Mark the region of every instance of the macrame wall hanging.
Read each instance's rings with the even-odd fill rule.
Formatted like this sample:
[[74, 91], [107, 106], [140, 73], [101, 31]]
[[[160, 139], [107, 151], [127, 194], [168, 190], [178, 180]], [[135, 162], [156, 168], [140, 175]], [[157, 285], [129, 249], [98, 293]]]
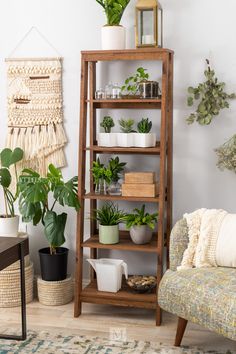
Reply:
[[63, 149], [67, 141], [63, 125], [63, 107], [62, 84], [62, 58], [31, 58], [15, 59], [11, 58], [6, 60], [7, 66], [8, 92], [8, 122], [7, 147], [11, 148], [20, 147], [24, 150], [24, 157], [23, 166], [35, 169], [42, 175], [46, 175], [48, 165], [52, 163], [57, 167], [64, 167], [66, 162]]

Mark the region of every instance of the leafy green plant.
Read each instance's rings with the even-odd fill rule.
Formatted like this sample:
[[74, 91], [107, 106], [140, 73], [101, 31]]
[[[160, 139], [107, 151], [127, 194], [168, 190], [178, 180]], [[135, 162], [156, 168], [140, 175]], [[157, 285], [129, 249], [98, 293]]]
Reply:
[[120, 24], [121, 19], [126, 8], [130, 1], [131, 0], [96, 0], [103, 8], [105, 12], [107, 20], [107, 25], [111, 26], [115, 26]]
[[134, 121], [133, 119], [132, 119], [121, 119], [117, 122], [119, 122], [120, 128], [123, 133], [128, 133], [137, 132], [133, 129]]
[[236, 173], [236, 134], [233, 136], [226, 142], [221, 146], [219, 148], [215, 149], [215, 151], [218, 157], [218, 160], [217, 165], [219, 169], [223, 171], [225, 169], [227, 169]]
[[195, 113], [191, 113], [187, 120], [186, 120], [188, 124], [192, 124], [195, 121], [202, 125], [209, 125], [212, 121], [215, 116], [219, 115], [220, 111], [225, 108], [229, 108], [229, 104], [228, 100], [236, 98], [236, 94], [227, 94], [224, 89], [225, 89], [225, 82], [219, 82], [215, 75], [215, 71], [211, 69], [210, 65], [209, 60], [206, 60], [208, 67], [204, 73], [206, 80], [195, 88], [193, 87], [189, 87], [188, 90], [189, 95], [187, 99], [188, 106], [193, 106], [194, 100], [198, 102], [197, 108]]
[[112, 117], [108, 116], [104, 116], [103, 120], [100, 124], [100, 125], [103, 129], [104, 127], [105, 133], [109, 133], [111, 132], [111, 128], [115, 126], [114, 122]]
[[[76, 211], [79, 211], [80, 205], [78, 198], [78, 180], [77, 175], [65, 183], [61, 171], [51, 164], [48, 167], [47, 177], [42, 177], [35, 171], [31, 169], [24, 169], [19, 179], [18, 187], [19, 189], [19, 209], [24, 222], [32, 222], [36, 226], [39, 222], [43, 223], [45, 236], [50, 246], [50, 254], [56, 254], [56, 248], [61, 246], [65, 241], [65, 237], [64, 233], [67, 219], [67, 215], [65, 212], [58, 214], [54, 209], [57, 203], [58, 204], [63, 207], [67, 206], [72, 208]], [[52, 203], [49, 205], [52, 196]]]
[[128, 77], [125, 81], [124, 85], [121, 87], [121, 91], [124, 92], [126, 92], [128, 94], [135, 95], [138, 93], [139, 89], [139, 85], [141, 81], [148, 80], [149, 76], [150, 75], [146, 72], [147, 70], [142, 67], [138, 67], [140, 68], [137, 68], [136, 73], [132, 76]]
[[118, 156], [114, 158], [109, 159], [108, 168], [111, 172], [111, 178], [113, 182], [118, 182], [118, 181], [120, 177], [120, 173], [124, 170], [124, 166], [128, 163], [122, 162], [121, 163]]
[[[13, 151], [8, 148], [6, 148], [1, 151], [0, 156], [1, 163], [0, 174], [0, 185], [3, 189], [4, 203], [5, 213], [4, 217], [8, 218], [9, 217], [14, 217], [15, 215], [14, 204], [18, 196], [17, 179], [18, 181], [17, 169], [16, 164], [23, 159], [23, 150], [19, 148], [15, 148]], [[14, 180], [16, 183], [15, 190], [14, 194], [10, 189], [13, 180], [10, 169], [13, 165]]]
[[149, 133], [151, 131], [152, 127], [152, 122], [148, 120], [150, 119], [148, 118], [142, 118], [142, 119], [139, 123], [138, 121], [137, 129], [138, 127], [138, 132], [141, 133]]
[[112, 171], [108, 168], [105, 167], [104, 164], [101, 163], [99, 158], [98, 157], [96, 161], [93, 161], [93, 166], [91, 170], [92, 172], [95, 184], [98, 184], [101, 179], [104, 179], [106, 183], [110, 184], [112, 180]]
[[121, 210], [119, 210], [118, 205], [116, 205], [111, 202], [107, 202], [99, 209], [94, 210], [94, 214], [91, 218], [95, 220], [97, 220], [100, 225], [109, 226], [113, 226], [123, 222], [125, 218], [125, 212]]
[[126, 215], [125, 219], [126, 223], [126, 226], [129, 230], [132, 226], [136, 226], [147, 225], [152, 229], [154, 229], [156, 222], [157, 224], [157, 219], [158, 213], [150, 214], [146, 212], [145, 214], [145, 205], [142, 205], [141, 209], [135, 208], [133, 211], [136, 213], [131, 213]]

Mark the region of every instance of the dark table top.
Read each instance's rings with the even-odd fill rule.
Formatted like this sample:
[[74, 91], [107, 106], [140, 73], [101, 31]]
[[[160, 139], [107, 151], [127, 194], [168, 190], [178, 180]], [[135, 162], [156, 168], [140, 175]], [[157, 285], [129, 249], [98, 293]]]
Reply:
[[10, 265], [20, 259], [20, 243], [21, 245], [22, 243], [24, 256], [28, 254], [29, 252], [29, 247], [28, 238], [10, 237], [1, 237], [0, 235], [0, 270], [2, 270]]

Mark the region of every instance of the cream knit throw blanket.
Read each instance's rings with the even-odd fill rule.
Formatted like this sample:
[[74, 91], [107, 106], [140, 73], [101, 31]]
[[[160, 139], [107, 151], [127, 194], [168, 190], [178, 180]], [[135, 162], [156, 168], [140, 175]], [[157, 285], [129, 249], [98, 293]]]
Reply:
[[8, 93], [8, 132], [6, 145], [10, 148], [21, 147], [24, 151], [24, 160], [19, 168], [23, 166], [35, 169], [41, 174], [46, 175], [48, 166], [51, 162], [58, 167], [63, 167], [66, 163], [64, 153], [64, 147], [67, 141], [63, 125], [63, 110], [62, 87], [62, 64], [59, 59], [49, 58], [47, 59], [7, 59]]
[[187, 248], [184, 253], [181, 265], [178, 269], [179, 270], [187, 269], [195, 267], [212, 267], [223, 266], [236, 267], [236, 215], [230, 214], [223, 210], [210, 209], [199, 209], [192, 213], [183, 215], [186, 219], [188, 227], [189, 243]]

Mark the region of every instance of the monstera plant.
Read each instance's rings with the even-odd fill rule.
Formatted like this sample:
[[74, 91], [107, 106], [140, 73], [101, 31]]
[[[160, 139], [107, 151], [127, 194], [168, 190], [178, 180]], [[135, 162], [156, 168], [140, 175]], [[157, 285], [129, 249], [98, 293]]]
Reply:
[[56, 205], [60, 206], [63, 210], [67, 207], [72, 207], [75, 211], [79, 211], [80, 205], [77, 194], [78, 190], [78, 179], [76, 176], [65, 182], [62, 175], [61, 171], [53, 165], [51, 163], [48, 168], [48, 172], [46, 177], [42, 177], [35, 171], [31, 169], [24, 169], [18, 183], [19, 193], [19, 209], [24, 222], [31, 222], [35, 225], [41, 222], [44, 227], [44, 233], [50, 247], [39, 250], [42, 278], [43, 280], [56, 281], [65, 279], [67, 275], [67, 268], [68, 248], [61, 247], [65, 241], [65, 231], [67, 216], [67, 212], [58, 213], [55, 209]]

